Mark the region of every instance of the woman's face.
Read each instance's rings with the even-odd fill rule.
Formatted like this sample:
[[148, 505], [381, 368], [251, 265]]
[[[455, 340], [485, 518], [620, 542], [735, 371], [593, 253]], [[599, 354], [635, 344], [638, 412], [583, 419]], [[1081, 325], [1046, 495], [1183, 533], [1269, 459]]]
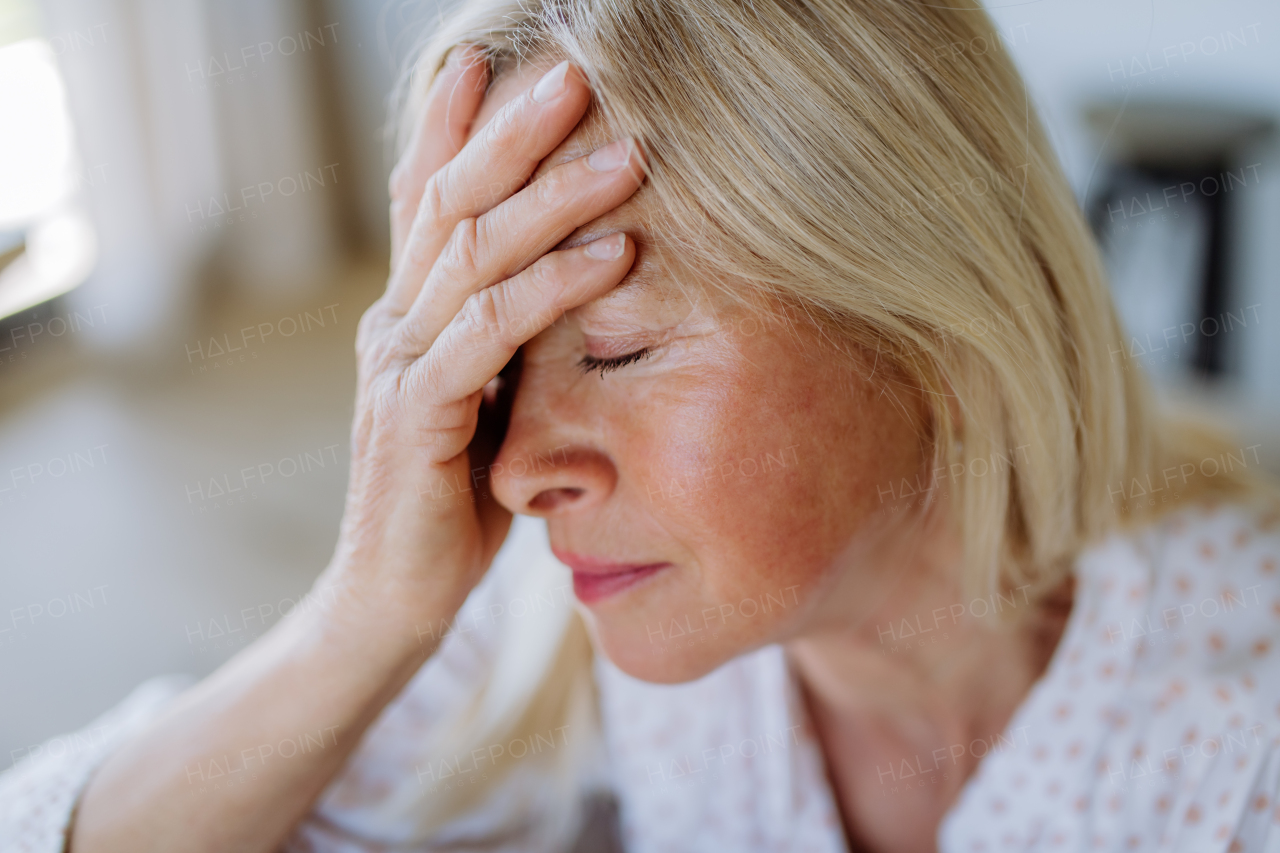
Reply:
[[[874, 380], [872, 360], [840, 353], [806, 322], [784, 322], [781, 312], [748, 307], [707, 287], [640, 224], [649, 195], [644, 188], [620, 207], [573, 233], [565, 248], [618, 229], [630, 233], [638, 246], [635, 265], [617, 289], [567, 315], [526, 345], [510, 427], [492, 469], [491, 486], [497, 499], [513, 512], [545, 517], [555, 554], [575, 571], [575, 592], [594, 616], [596, 634], [613, 663], [634, 676], [659, 683], [695, 679], [745, 651], [801, 635], [852, 601], [834, 601], [834, 591], [850, 589], [850, 574], [878, 571], [869, 561], [847, 559], [850, 549], [885, 520], [884, 492], [922, 466], [919, 401]], [[471, 131], [473, 135], [506, 102], [535, 83], [548, 64], [507, 74], [494, 83]], [[534, 177], [609, 140], [599, 128], [582, 126], [542, 164]], [[640, 352], [645, 356], [602, 373], [586, 371], [582, 359], [615, 359]]]

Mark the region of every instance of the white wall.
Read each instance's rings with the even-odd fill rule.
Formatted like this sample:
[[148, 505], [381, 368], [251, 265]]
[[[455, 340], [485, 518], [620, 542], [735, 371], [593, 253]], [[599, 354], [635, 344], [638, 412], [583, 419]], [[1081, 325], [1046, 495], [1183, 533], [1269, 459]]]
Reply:
[[[1046, 0], [1042, 2], [986, 3], [1001, 32], [1012, 34], [1009, 45], [1079, 197], [1095, 192], [1114, 145], [1090, 129], [1082, 116], [1089, 105], [1152, 102], [1198, 102], [1265, 114], [1280, 124], [1280, 3], [1266, 0]], [[1230, 213], [1238, 224], [1239, 250], [1232, 277], [1234, 308], [1257, 304], [1259, 321], [1232, 333], [1230, 344], [1243, 372], [1235, 395], [1243, 405], [1280, 413], [1280, 226], [1280, 150], [1274, 140], [1253, 150], [1248, 162], [1261, 162], [1257, 183], [1231, 194]]]

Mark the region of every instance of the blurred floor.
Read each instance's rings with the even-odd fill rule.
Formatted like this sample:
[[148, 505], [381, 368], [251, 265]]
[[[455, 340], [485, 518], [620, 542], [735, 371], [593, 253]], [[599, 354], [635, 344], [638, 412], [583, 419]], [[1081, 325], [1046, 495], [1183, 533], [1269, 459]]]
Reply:
[[0, 681], [4, 697], [0, 724], [0, 770], [47, 737], [83, 725], [149, 676], [173, 671], [204, 675], [269, 626], [302, 595], [332, 554], [346, 481], [354, 376], [353, 341], [358, 318], [383, 289], [384, 272], [375, 267], [351, 273], [341, 286], [286, 307], [225, 306], [204, 312], [202, 333], [161, 363], [131, 367], [90, 360], [74, 347], [74, 333], [19, 348], [0, 367], [0, 621]]

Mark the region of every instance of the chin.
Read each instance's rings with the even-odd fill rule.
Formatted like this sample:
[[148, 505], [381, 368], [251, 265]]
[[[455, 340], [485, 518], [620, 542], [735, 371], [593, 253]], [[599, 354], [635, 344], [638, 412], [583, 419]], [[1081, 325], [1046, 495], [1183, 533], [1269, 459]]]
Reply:
[[628, 620], [624, 623], [597, 616], [593, 621], [598, 646], [617, 668], [636, 679], [659, 684], [677, 684], [699, 679], [736, 657], [757, 647], [742, 644], [739, 638], [730, 638], [722, 634], [711, 634], [706, 631], [676, 636], [651, 633], [655, 626], [640, 625]]
[[597, 647], [617, 668], [636, 679], [659, 684], [675, 684], [698, 680], [736, 658], [797, 634], [804, 623], [804, 614], [821, 584], [820, 574], [795, 572], [782, 576], [739, 578], [743, 582], [730, 590], [719, 586], [712, 591], [690, 580], [691, 573], [674, 573], [658, 577], [587, 606], [588, 619]]

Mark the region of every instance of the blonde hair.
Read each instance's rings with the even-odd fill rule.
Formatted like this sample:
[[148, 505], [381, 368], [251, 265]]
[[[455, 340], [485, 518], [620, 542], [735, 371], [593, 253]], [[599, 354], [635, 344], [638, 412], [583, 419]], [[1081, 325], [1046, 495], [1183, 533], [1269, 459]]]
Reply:
[[[986, 476], [953, 477], [947, 484], [964, 548], [964, 585], [977, 596], [1025, 583], [1041, 594], [1060, 586], [1082, 546], [1121, 526], [1166, 510], [1137, 499], [1132, 485], [1188, 460], [1222, 456], [1227, 445], [1213, 433], [1180, 427], [1158, 413], [1141, 368], [1113, 358], [1124, 341], [1094, 242], [993, 22], [970, 0], [584, 0], [470, 0], [444, 22], [422, 54], [407, 88], [407, 128], [450, 48], [464, 42], [483, 46], [496, 72], [531, 59], [569, 58], [586, 71], [607, 128], [640, 139], [648, 158], [648, 188], [662, 214], [661, 237], [679, 244], [682, 255], [750, 291], [794, 302], [894, 368], [929, 401], [933, 470], [994, 471]], [[1179, 500], [1245, 493], [1251, 486], [1250, 472], [1232, 467], [1185, 483]]]

